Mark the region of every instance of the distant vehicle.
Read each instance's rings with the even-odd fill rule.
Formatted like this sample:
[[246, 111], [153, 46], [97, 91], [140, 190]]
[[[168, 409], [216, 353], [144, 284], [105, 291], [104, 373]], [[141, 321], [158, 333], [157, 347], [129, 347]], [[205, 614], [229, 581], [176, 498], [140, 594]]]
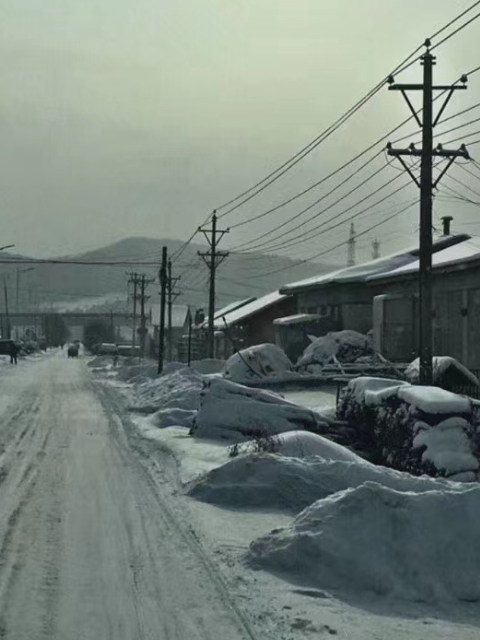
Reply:
[[73, 358], [78, 357], [78, 347], [75, 345], [70, 345], [67, 350], [68, 358]]

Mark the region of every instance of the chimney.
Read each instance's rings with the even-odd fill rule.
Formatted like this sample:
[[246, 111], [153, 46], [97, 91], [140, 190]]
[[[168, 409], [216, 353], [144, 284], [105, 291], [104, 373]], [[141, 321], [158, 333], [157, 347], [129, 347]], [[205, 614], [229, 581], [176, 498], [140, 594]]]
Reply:
[[444, 216], [441, 218], [443, 225], [443, 236], [450, 236], [451, 234], [451, 222], [454, 218], [451, 216]]

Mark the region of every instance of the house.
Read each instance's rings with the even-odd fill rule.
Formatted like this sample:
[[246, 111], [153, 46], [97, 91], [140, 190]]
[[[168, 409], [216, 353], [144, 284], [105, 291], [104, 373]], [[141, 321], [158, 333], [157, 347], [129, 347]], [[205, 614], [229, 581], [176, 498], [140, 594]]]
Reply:
[[[215, 345], [216, 357], [226, 359], [238, 349], [262, 343], [275, 343], [275, 334], [274, 319], [291, 314], [295, 311], [295, 302], [292, 296], [275, 291], [259, 298], [252, 299], [238, 307], [228, 310], [222, 310], [216, 313], [214, 325], [215, 333]], [[204, 322], [203, 329], [207, 326]]]
[[[293, 295], [296, 299], [296, 313], [314, 314], [332, 319], [339, 329], [349, 329], [367, 333], [373, 328], [373, 297], [379, 293], [370, 286], [369, 279], [378, 274], [404, 268], [418, 262], [419, 252], [418, 248], [412, 248], [395, 254], [365, 263], [348, 267], [324, 275], [285, 285], [280, 288], [280, 293]], [[433, 249], [434, 254], [449, 247], [453, 247], [470, 237], [466, 235], [459, 235], [446, 237], [434, 242]]]
[[[435, 252], [432, 259], [432, 304], [433, 350], [435, 355], [446, 355], [454, 357], [473, 370], [480, 370], [480, 238], [464, 235], [456, 236], [457, 242]], [[389, 359], [400, 361], [409, 361], [418, 354], [418, 319], [419, 315], [418, 294], [418, 279], [419, 263], [418, 259], [412, 262], [367, 277], [367, 284], [372, 294], [374, 317], [373, 323], [375, 346]]]

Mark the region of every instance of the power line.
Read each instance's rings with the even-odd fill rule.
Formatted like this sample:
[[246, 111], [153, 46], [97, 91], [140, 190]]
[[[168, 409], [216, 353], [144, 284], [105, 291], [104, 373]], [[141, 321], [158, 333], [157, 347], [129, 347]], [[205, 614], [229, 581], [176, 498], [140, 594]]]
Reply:
[[[357, 239], [384, 224], [403, 213], [411, 207], [417, 202], [417, 198], [406, 206], [390, 216], [373, 225], [367, 229], [356, 234]], [[299, 264], [312, 262], [325, 255], [345, 245], [348, 239], [330, 248], [301, 261], [293, 266], [299, 266]], [[286, 266], [269, 272], [258, 274], [259, 278], [266, 276], [275, 274], [292, 268], [292, 266]]]
[[[449, 40], [471, 24], [480, 17], [480, 12], [474, 16], [455, 30], [446, 36], [439, 42], [432, 46], [430, 50], [432, 51], [440, 46]], [[479, 2], [475, 2], [467, 11], [467, 12], [472, 10], [480, 4]], [[462, 14], [465, 15], [465, 12]]]
[[404, 183], [403, 185], [386, 196], [368, 206], [360, 211], [349, 217], [347, 221], [343, 220], [334, 224], [326, 229], [323, 228], [337, 218], [351, 211], [371, 197], [377, 194], [386, 187], [390, 185], [402, 176], [399, 174], [386, 183], [357, 202], [328, 220], [312, 228], [294, 236], [283, 243], [267, 247], [270, 251], [293, 246], [303, 242], [303, 239], [308, 235], [310, 240], [316, 237], [320, 234], [336, 228], [354, 219], [390, 198], [408, 186], [409, 182]]

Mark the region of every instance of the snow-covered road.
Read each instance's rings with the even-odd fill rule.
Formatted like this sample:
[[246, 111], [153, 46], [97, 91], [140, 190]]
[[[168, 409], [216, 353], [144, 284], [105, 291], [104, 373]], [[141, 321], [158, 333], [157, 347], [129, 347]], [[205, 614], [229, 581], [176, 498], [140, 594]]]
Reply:
[[63, 354], [14, 367], [1, 367], [0, 386], [0, 637], [9, 639], [108, 640], [174, 640], [251, 639], [255, 637], [227, 591], [219, 573], [202, 550], [187, 519], [176, 503], [168, 482], [162, 483], [162, 475], [170, 464], [168, 454], [158, 451], [152, 473], [152, 461], [142, 455], [142, 444], [124, 416], [119, 396], [95, 382], [83, 361], [70, 361]]

